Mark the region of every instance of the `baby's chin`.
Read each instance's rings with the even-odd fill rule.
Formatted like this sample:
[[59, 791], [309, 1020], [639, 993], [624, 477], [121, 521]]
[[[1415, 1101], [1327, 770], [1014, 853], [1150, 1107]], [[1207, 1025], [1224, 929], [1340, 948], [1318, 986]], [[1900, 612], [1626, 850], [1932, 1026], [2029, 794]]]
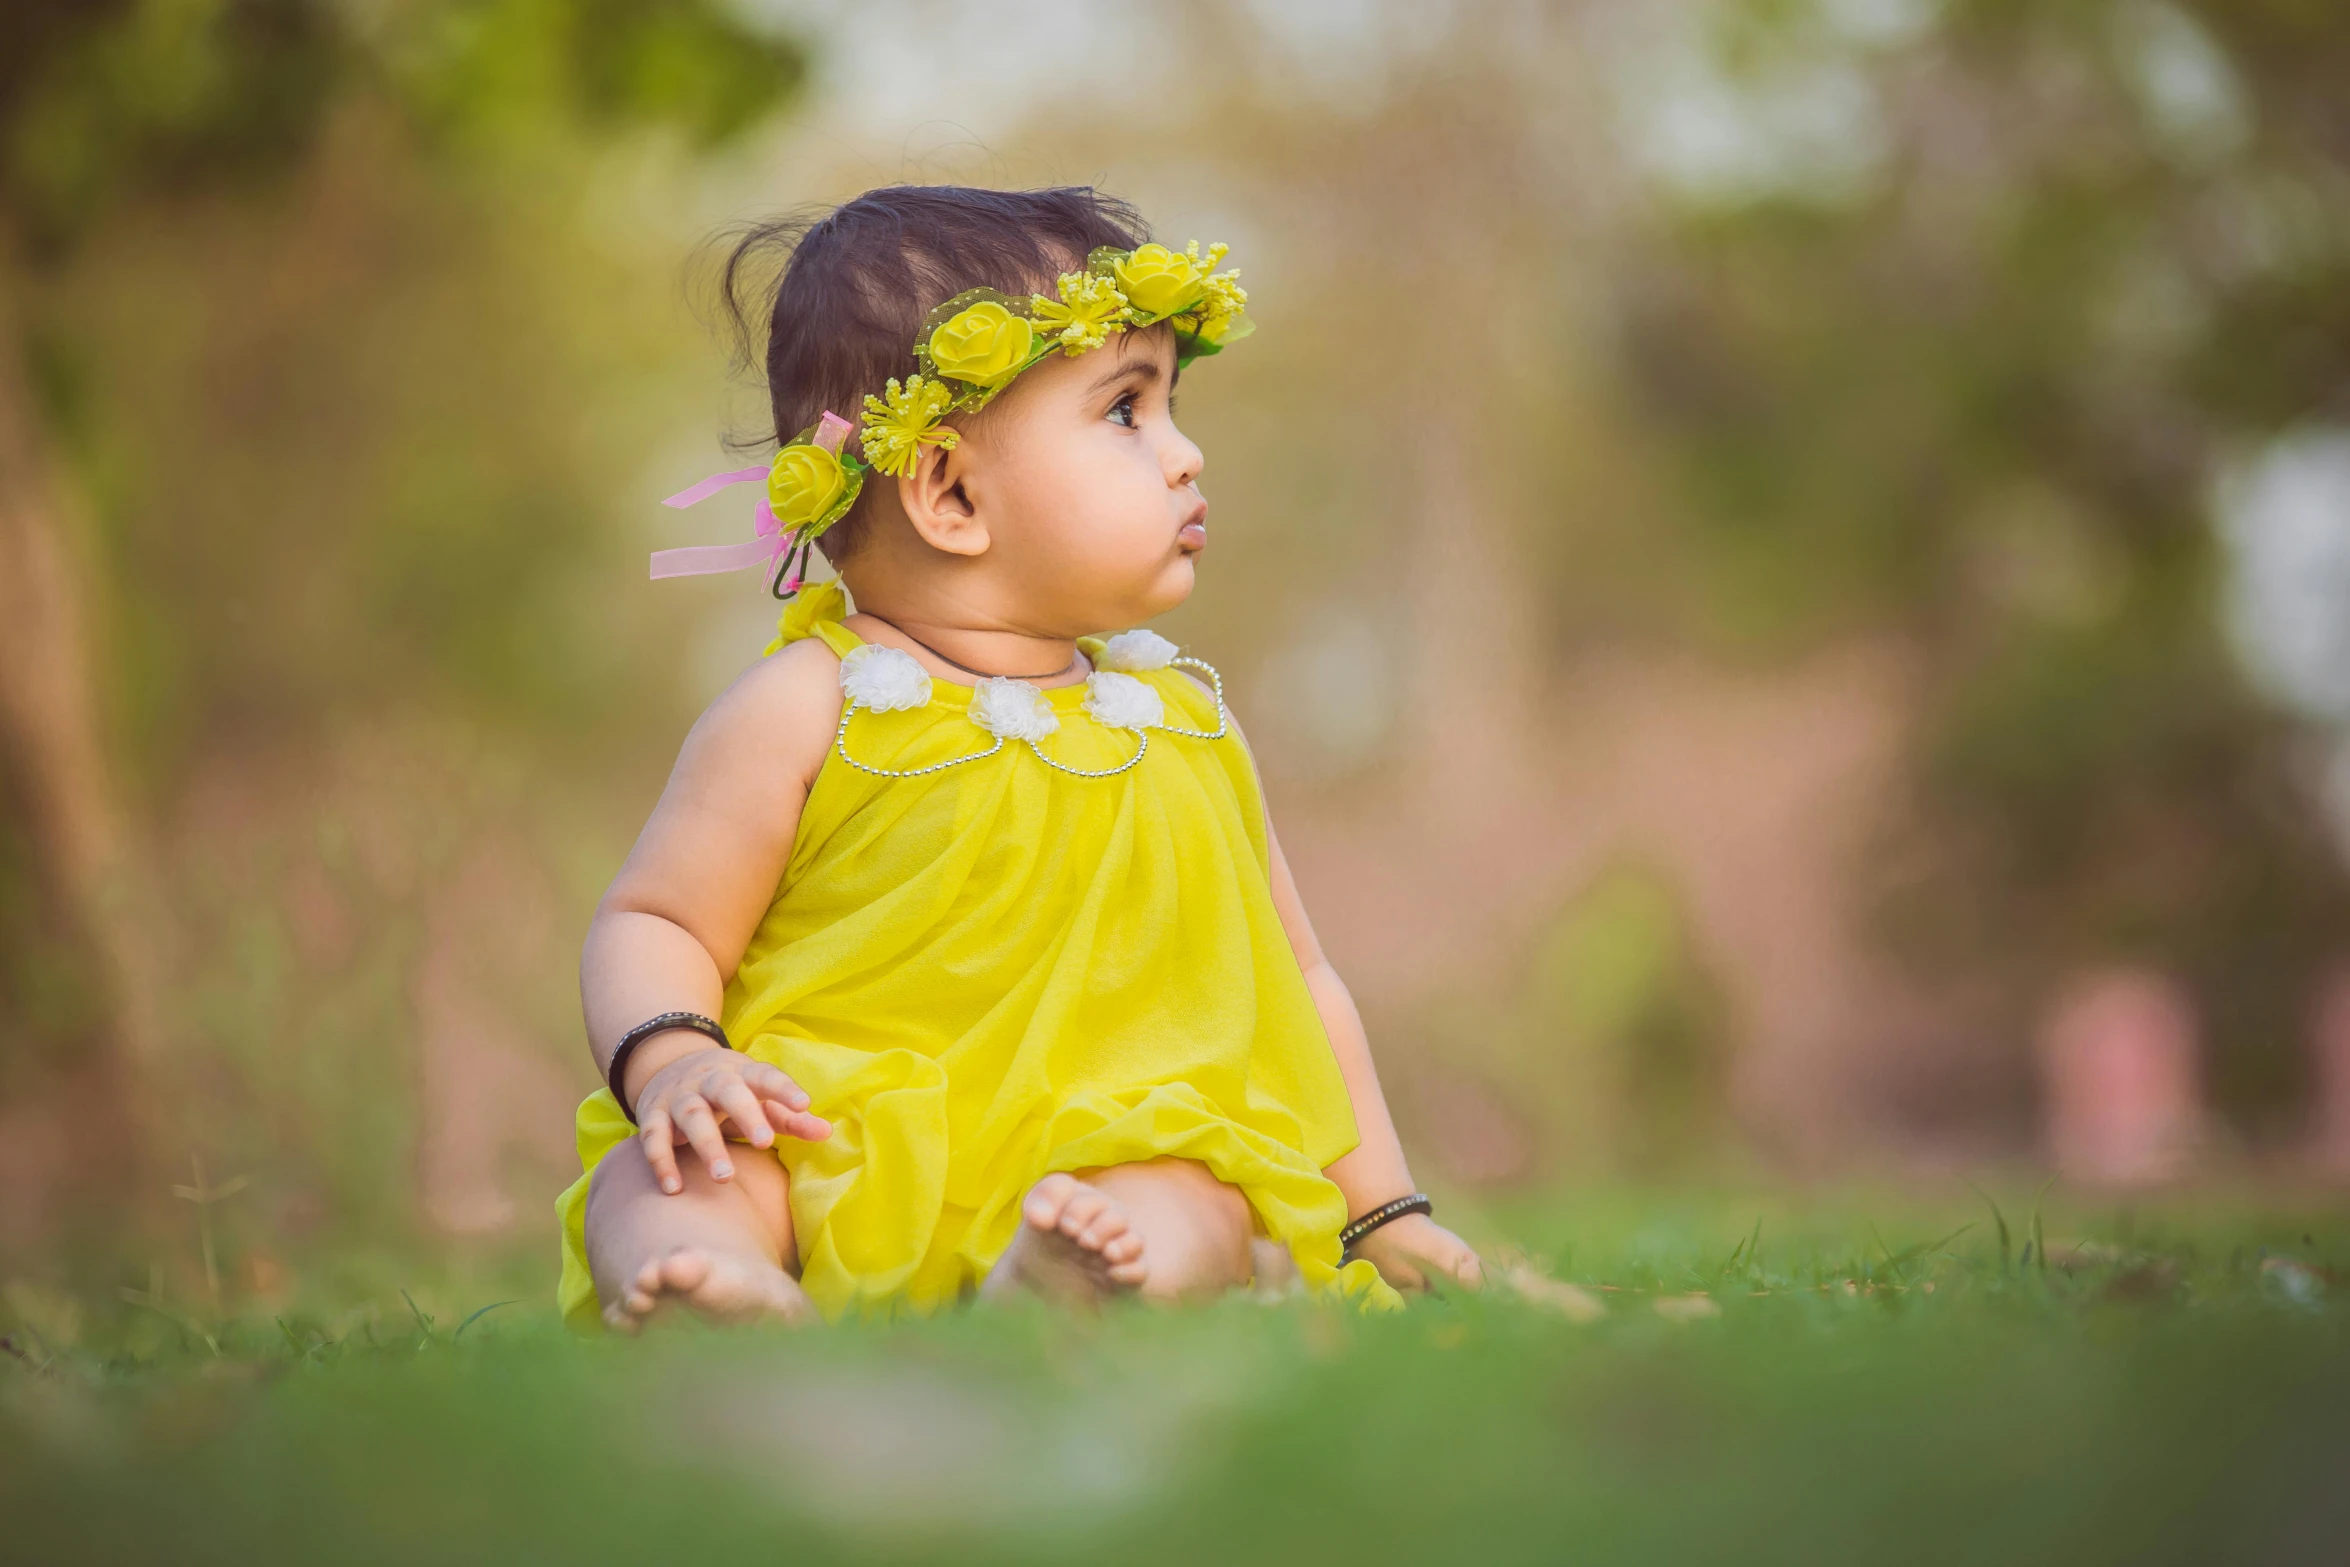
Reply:
[[1188, 601], [1195, 584], [1195, 566], [1187, 556], [1162, 563], [1152, 575], [1138, 579], [1130, 579], [1098, 593], [1083, 593], [1062, 601], [1074, 610], [1063, 623], [1083, 624], [1105, 635], [1142, 625]]
[[1181, 605], [1190, 597], [1194, 584], [1194, 569], [1188, 561], [1171, 563], [1150, 579], [1121, 585], [1123, 590], [1084, 595], [1077, 602], [1084, 606], [1065, 623], [1083, 623], [1105, 634], [1139, 626]]
[[1190, 597], [1195, 586], [1197, 570], [1194, 555], [1182, 554], [1169, 561], [1141, 599], [1141, 606], [1131, 618], [1130, 624], [1140, 624], [1178, 607]]

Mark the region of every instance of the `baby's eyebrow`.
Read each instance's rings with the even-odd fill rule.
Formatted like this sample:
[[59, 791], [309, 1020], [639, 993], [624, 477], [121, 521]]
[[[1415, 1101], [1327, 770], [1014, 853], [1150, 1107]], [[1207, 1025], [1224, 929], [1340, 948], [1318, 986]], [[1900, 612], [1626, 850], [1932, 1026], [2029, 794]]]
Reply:
[[1158, 364], [1153, 361], [1123, 361], [1096, 379], [1089, 389], [1089, 394], [1100, 391], [1125, 378], [1139, 376], [1146, 382], [1155, 380], [1160, 372]]

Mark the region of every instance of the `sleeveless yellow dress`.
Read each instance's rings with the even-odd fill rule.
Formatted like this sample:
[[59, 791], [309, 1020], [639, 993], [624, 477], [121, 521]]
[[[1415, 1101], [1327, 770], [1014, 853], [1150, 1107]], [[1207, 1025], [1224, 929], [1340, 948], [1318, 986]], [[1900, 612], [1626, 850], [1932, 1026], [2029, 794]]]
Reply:
[[[1384, 1306], [1398, 1301], [1367, 1261], [1341, 1262], [1345, 1199], [1321, 1171], [1359, 1141], [1348, 1093], [1271, 896], [1266, 821], [1253, 763], [1213, 698], [1163, 658], [1173, 647], [1145, 632], [1083, 645], [1099, 669], [1141, 640], [1126, 673], [1049, 691], [1000, 681], [974, 688], [927, 678], [906, 654], [869, 646], [839, 622], [846, 601], [827, 583], [795, 603], [774, 646], [814, 634], [854, 669], [891, 674], [845, 704], [840, 738], [809, 791], [782, 883], [725, 993], [721, 1022], [740, 1049], [789, 1073], [835, 1130], [824, 1142], [779, 1138], [806, 1292], [825, 1315], [930, 1310], [969, 1294], [1016, 1235], [1021, 1197], [1044, 1175], [1168, 1157], [1197, 1160], [1246, 1196], [1262, 1233], [1287, 1246], [1308, 1286]], [[579, 1106], [576, 1137], [584, 1174], [557, 1202], [564, 1238], [559, 1304], [575, 1327], [601, 1325], [582, 1237], [588, 1173], [635, 1130], [606, 1090]]]

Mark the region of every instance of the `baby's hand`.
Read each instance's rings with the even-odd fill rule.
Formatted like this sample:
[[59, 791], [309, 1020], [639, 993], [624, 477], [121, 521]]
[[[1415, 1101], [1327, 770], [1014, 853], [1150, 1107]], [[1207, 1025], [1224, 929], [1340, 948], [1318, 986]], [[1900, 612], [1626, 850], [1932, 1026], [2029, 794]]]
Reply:
[[713, 1048], [690, 1052], [659, 1068], [638, 1096], [637, 1115], [645, 1155], [665, 1194], [683, 1191], [674, 1148], [689, 1143], [717, 1181], [727, 1181], [733, 1172], [720, 1122], [730, 1123], [733, 1135], [760, 1149], [770, 1146], [777, 1131], [812, 1141], [827, 1138], [832, 1128], [827, 1121], [808, 1112], [810, 1096], [780, 1070], [729, 1049]]
[[1401, 1291], [1423, 1291], [1438, 1283], [1454, 1283], [1473, 1290], [1482, 1286], [1482, 1265], [1476, 1253], [1456, 1235], [1423, 1214], [1412, 1213], [1383, 1225], [1354, 1245], [1354, 1254], [1372, 1261], [1385, 1281]]

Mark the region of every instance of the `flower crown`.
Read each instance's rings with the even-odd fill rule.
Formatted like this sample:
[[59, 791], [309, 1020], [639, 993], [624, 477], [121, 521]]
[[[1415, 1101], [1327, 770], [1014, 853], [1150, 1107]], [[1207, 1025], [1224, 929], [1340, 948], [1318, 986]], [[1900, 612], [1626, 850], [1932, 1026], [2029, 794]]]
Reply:
[[865, 397], [858, 444], [862, 457], [845, 449], [852, 425], [830, 411], [783, 446], [770, 464], [715, 475], [664, 501], [670, 507], [690, 506], [731, 484], [766, 480], [755, 539], [742, 544], [657, 551], [652, 558], [653, 578], [735, 570], [772, 562], [774, 595], [786, 600], [799, 591], [813, 544], [856, 503], [868, 470], [901, 477], [915, 472], [925, 446], [951, 451], [961, 437], [943, 422], [949, 414], [981, 409], [1022, 373], [1057, 351], [1070, 358], [1102, 346], [1111, 334], [1167, 322], [1175, 333], [1178, 366], [1214, 354], [1253, 331], [1237, 271], [1215, 271], [1229, 247], [1192, 242], [1179, 252], [1153, 242], [1131, 250], [1096, 248], [1082, 270], [1061, 274], [1052, 293], [1011, 296], [983, 287], [957, 294], [929, 313], [913, 348], [919, 371]]

